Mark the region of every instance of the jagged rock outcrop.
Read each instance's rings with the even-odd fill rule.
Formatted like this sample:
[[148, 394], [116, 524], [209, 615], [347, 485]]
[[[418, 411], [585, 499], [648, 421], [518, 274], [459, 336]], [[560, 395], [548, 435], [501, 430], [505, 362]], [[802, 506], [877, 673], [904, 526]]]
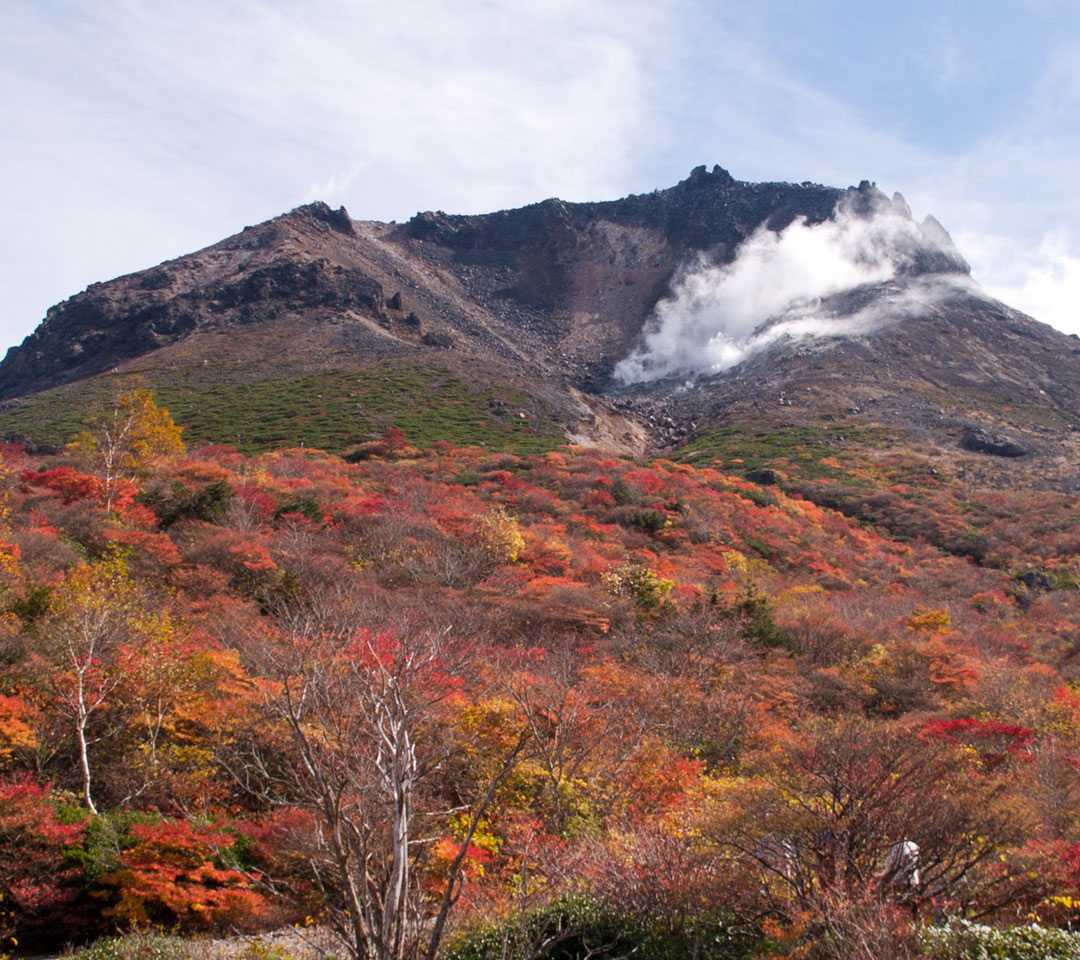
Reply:
[[[677, 445], [708, 427], [752, 419], [811, 424], [840, 411], [955, 448], [957, 419], [984, 423], [988, 440], [965, 440], [963, 448], [1007, 458], [1065, 450], [1063, 436], [1080, 425], [1080, 355], [1075, 342], [983, 295], [969, 278], [969, 266], [933, 216], [916, 225], [902, 196], [888, 197], [869, 181], [844, 189], [813, 184], [737, 182], [725, 169], [700, 166], [674, 187], [604, 202], [568, 203], [556, 199], [484, 215], [418, 214], [403, 225], [352, 220], [346, 211], [315, 202], [253, 227], [210, 247], [132, 275], [93, 286], [51, 309], [38, 329], [0, 362], [0, 401], [105, 372], [152, 354], [170, 369], [217, 361], [222, 350], [241, 363], [245, 347], [231, 350], [230, 331], [265, 330], [275, 349], [305, 355], [307, 365], [346, 365], [395, 357], [421, 365], [460, 359], [480, 376], [548, 384], [563, 398], [568, 435], [577, 436], [584, 396], [598, 398], [619, 422], [637, 422], [656, 448]], [[612, 380], [615, 365], [631, 353], [682, 268], [732, 263], [742, 243], [760, 229], [780, 231], [799, 219], [811, 225], [842, 216], [869, 217], [883, 213], [898, 222], [893, 278], [823, 297], [820, 308], [831, 317], [873, 313], [877, 321], [846, 336], [796, 340], [783, 336], [722, 374], [625, 385]], [[937, 284], [934, 297], [909, 296]]]
[[[779, 231], [799, 217], [814, 224], [835, 215], [838, 205], [866, 215], [888, 205], [905, 214], [903, 199], [890, 200], [867, 181], [846, 191], [809, 183], [741, 183], [720, 167], [701, 167], [673, 188], [607, 202], [567, 203], [553, 199], [514, 210], [475, 216], [422, 212], [403, 225], [359, 224], [323, 203], [309, 204], [206, 249], [140, 273], [96, 285], [51, 309], [40, 327], [0, 363], [0, 400], [90, 375], [204, 329], [292, 316], [312, 322], [349, 313], [372, 320], [405, 342], [440, 346], [467, 341], [476, 349], [535, 362], [542, 372], [561, 374], [585, 387], [601, 383], [631, 346], [678, 266], [699, 255], [718, 263], [731, 261], [740, 243], [762, 226]], [[966, 271], [967, 265], [945, 245], [935, 221], [928, 226], [926, 247], [910, 252], [914, 272]], [[391, 307], [386, 306], [385, 287], [393, 289]]]
[[965, 430], [961, 441], [964, 448], [976, 452], [996, 456], [1012, 458], [1025, 456], [1028, 452], [1026, 448], [1014, 438], [979, 427], [970, 427]]

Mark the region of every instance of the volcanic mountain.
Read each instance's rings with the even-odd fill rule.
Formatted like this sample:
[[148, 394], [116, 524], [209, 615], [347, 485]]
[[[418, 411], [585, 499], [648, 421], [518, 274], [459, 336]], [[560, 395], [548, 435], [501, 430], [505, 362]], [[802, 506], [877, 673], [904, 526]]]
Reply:
[[[141, 373], [188, 430], [188, 440], [236, 443], [245, 449], [287, 442], [343, 449], [398, 424], [423, 444], [439, 438], [533, 451], [569, 440], [636, 454], [666, 450], [671, 457], [731, 456], [731, 437], [781, 433], [834, 446], [871, 431], [951, 457], [974, 457], [986, 479], [1007, 484], [1021, 470], [1039, 485], [1074, 486], [1080, 425], [1080, 343], [990, 298], [971, 280], [966, 262], [933, 217], [916, 224], [899, 194], [890, 199], [868, 181], [844, 190], [810, 183], [739, 183], [720, 167], [699, 167], [675, 187], [607, 202], [567, 203], [555, 199], [487, 215], [418, 214], [404, 224], [352, 220], [346, 211], [315, 202], [250, 228], [203, 250], [90, 288], [50, 309], [38, 329], [0, 362], [0, 429], [38, 443], [63, 440], [89, 401], [126, 374]], [[756, 316], [734, 301], [748, 281], [740, 266], [760, 247], [774, 267], [759, 283], [782, 287], [786, 273], [775, 246], [788, 238], [800, 243], [823, 226], [836, 231], [850, 276]], [[753, 328], [726, 332], [724, 310], [733, 310]], [[716, 362], [717, 345], [731, 348]]]

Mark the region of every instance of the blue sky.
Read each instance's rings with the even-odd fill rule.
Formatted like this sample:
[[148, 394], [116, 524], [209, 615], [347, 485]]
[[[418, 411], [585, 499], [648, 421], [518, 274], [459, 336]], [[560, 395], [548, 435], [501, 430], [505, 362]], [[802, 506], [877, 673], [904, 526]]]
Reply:
[[605, 199], [671, 185], [700, 163], [719, 163], [742, 180], [812, 180], [843, 187], [864, 178], [905, 194], [917, 217], [931, 212], [946, 225], [990, 292], [1063, 330], [1080, 332], [1080, 195], [1075, 182], [1080, 146], [1080, 4], [1073, 0], [952, 0], [858, 3], [841, 0], [513, 0], [69, 0], [2, 0], [0, 11], [0, 117], [6, 144], [0, 155], [0, 349], [18, 342], [36, 326], [50, 305], [100, 281], [183, 254], [314, 198], [345, 205], [357, 219], [404, 219], [421, 208], [480, 213], [556, 196], [569, 200]]

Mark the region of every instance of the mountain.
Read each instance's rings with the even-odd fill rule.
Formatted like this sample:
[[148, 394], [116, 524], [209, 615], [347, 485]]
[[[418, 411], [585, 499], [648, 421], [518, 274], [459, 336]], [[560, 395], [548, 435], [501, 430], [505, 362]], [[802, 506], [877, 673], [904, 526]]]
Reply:
[[[1080, 409], [1080, 343], [986, 296], [970, 278], [968, 265], [932, 216], [917, 225], [899, 194], [890, 199], [868, 182], [843, 190], [810, 183], [739, 183], [720, 167], [699, 167], [675, 187], [609, 202], [567, 203], [553, 199], [515, 210], [468, 216], [423, 212], [403, 224], [359, 221], [320, 202], [303, 206], [202, 250], [138, 273], [96, 285], [50, 309], [40, 327], [0, 363], [1, 429], [48, 441], [112, 375], [140, 372], [179, 410], [192, 438], [253, 445], [303, 441], [339, 448], [376, 434], [411, 408], [461, 406], [479, 432], [453, 438], [507, 444], [570, 439], [636, 453], [695, 447], [702, 456], [716, 432], [746, 423], [788, 429], [881, 428], [914, 443], [982, 454], [998, 481], [1036, 462], [1039, 483], [1073, 485]], [[810, 293], [759, 317], [731, 298], [755, 268], [758, 287], [779, 287], [804, 268]], [[682, 367], [715, 349], [719, 340], [732, 349], [731, 362]], [[738, 338], [719, 334], [726, 309], [751, 326]], [[813, 236], [826, 259], [820, 272], [796, 250]], [[264, 394], [295, 384], [293, 401], [265, 407]], [[307, 409], [312, 393], [329, 409]], [[424, 383], [453, 385], [432, 395]]]
[[[0, 438], [0, 474], [0, 840], [1, 935], [36, 957], [138, 926], [75, 956], [188, 955], [232, 931], [229, 955], [382, 956], [719, 960], [987, 955], [1080, 956], [1080, 868], [1080, 436], [1079, 343], [986, 296], [943, 227], [867, 182], [844, 190], [809, 184], [748, 184], [700, 167], [675, 188], [607, 203], [545, 203], [478, 217], [423, 213], [404, 224], [359, 222], [322, 204], [307, 205], [191, 255], [92, 288], [60, 305], [0, 366]], [[126, 438], [95, 412], [133, 412]], [[54, 449], [83, 425], [95, 441]], [[160, 406], [187, 429], [182, 447]], [[156, 393], [128, 389], [135, 374]]]

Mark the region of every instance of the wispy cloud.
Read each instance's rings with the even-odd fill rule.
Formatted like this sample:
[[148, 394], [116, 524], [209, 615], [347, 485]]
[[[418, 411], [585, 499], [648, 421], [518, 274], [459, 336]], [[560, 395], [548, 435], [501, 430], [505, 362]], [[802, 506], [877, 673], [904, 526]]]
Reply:
[[400, 218], [427, 207], [479, 212], [561, 194], [574, 200], [617, 194], [630, 166], [636, 128], [643, 123], [642, 56], [660, 16], [643, 0], [572, 3], [566, 0], [458, 3], [450, 0], [401, 0], [393, 5], [365, 0], [242, 0], [227, 4], [198, 0], [180, 4], [111, 0], [58, 8], [26, 0], [12, 0], [4, 10], [0, 44], [0, 85], [21, 95], [4, 99], [0, 119], [19, 147], [4, 154], [4, 181], [17, 186], [5, 203], [12, 230], [0, 257], [7, 264], [0, 315], [8, 342], [29, 331], [48, 305], [87, 284], [179, 254], [323, 193], [366, 218]]
[[920, 177], [909, 196], [922, 207], [931, 207], [945, 223], [952, 226], [958, 244], [973, 266], [973, 275], [1000, 299], [1067, 332], [1080, 332], [1080, 313], [1069, 305], [1077, 301], [1076, 266], [1080, 261], [1080, 236], [1068, 226], [1080, 222], [1080, 194], [1073, 188], [1076, 156], [1080, 156], [1080, 46], [1066, 45], [1058, 50], [1021, 106], [1019, 117], [952, 158], [943, 157], [934, 175]]
[[980, 272], [984, 289], [994, 297], [1062, 331], [1080, 334], [1080, 246], [1070, 232], [1063, 228], [1048, 232], [1035, 247], [1021, 247], [1011, 238], [975, 233], [959, 235], [959, 241], [981, 265]]
[[[717, 160], [741, 179], [812, 180], [840, 186], [876, 178], [900, 185], [913, 169], [932, 164], [931, 156], [905, 139], [900, 133], [800, 77], [762, 42], [738, 32], [740, 24], [723, 21], [708, 24], [708, 53], [693, 63], [693, 83], [673, 78], [669, 85], [670, 109], [678, 114], [678, 134], [668, 145], [674, 168], [681, 172], [689, 155], [706, 161]], [[705, 27], [690, 17], [680, 24], [687, 49], [697, 48], [703, 41], [691, 32]]]
[[982, 71], [969, 55], [960, 41], [955, 30], [949, 24], [940, 26], [937, 47], [932, 61], [938, 84], [941, 88], [950, 88], [966, 82], [978, 79]]

